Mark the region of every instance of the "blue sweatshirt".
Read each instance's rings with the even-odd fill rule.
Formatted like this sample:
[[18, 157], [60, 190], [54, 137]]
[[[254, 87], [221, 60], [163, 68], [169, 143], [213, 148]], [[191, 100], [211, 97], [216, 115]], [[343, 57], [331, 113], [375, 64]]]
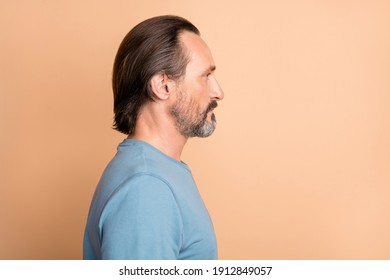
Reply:
[[91, 204], [84, 236], [84, 259], [183, 259], [217, 259], [217, 245], [212, 222], [194, 181], [190, 170], [187, 165], [164, 154], [152, 146], [142, 141], [126, 139], [118, 147], [117, 153], [106, 168], [97, 187]]

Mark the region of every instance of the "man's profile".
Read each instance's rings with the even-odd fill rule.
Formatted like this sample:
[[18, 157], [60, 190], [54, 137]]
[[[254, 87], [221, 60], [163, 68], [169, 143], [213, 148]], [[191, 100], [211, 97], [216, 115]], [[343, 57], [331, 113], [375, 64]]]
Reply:
[[84, 236], [84, 259], [217, 259], [217, 247], [215, 235], [211, 220], [197, 188], [189, 168], [181, 159], [182, 151], [189, 137], [206, 137], [212, 134], [216, 125], [214, 110], [224, 95], [214, 75], [215, 66], [210, 50], [200, 36], [198, 29], [186, 19], [175, 16], [161, 16], [146, 20], [137, 25], [125, 36], [116, 55], [113, 72], [114, 112], [114, 128], [128, 136], [118, 147], [117, 152], [106, 168], [98, 184], [91, 204]]

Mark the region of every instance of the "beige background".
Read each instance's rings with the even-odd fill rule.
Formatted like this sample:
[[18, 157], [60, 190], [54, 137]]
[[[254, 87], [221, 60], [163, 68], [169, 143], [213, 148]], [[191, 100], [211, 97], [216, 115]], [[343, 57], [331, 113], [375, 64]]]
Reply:
[[186, 17], [199, 27], [203, 37], [212, 50], [218, 68], [217, 75], [226, 97], [217, 109], [218, 129], [211, 138], [189, 140], [183, 158], [191, 167], [214, 222], [219, 244], [219, 254], [221, 259], [390, 259], [390, 2], [385, 0], [349, 1], [345, 0], [301, 1], [280, 0], [272, 1], [183, 1], [179, 0], [107, 1], [10, 1], [2, 0], [0, 7], [0, 259], [79, 259], [82, 255], [82, 237], [90, 200], [101, 173], [124, 136], [111, 129], [112, 114], [111, 69], [116, 50], [125, 34], [138, 22], [152, 16], [164, 14], [176, 14]]

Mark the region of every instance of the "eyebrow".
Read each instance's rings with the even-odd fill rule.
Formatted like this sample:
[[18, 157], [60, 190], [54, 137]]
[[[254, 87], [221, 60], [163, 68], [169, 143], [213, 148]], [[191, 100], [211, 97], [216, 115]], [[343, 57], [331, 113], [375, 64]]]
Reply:
[[215, 65], [211, 65], [210, 67], [206, 69], [203, 73], [206, 74], [210, 72], [214, 72], [216, 70], [216, 66]]

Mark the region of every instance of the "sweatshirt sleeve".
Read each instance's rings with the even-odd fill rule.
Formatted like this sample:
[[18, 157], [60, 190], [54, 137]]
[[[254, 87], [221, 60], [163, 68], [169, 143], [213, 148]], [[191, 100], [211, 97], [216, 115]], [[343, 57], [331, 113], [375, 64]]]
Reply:
[[134, 260], [139, 259], [143, 260], [154, 259], [177, 259], [181, 246], [183, 225], [179, 209], [172, 191], [166, 183], [155, 177], [147, 175], [140, 175], [124, 183], [118, 190], [109, 200], [103, 212], [99, 223], [101, 238], [101, 247], [102, 259], [125, 259]]

